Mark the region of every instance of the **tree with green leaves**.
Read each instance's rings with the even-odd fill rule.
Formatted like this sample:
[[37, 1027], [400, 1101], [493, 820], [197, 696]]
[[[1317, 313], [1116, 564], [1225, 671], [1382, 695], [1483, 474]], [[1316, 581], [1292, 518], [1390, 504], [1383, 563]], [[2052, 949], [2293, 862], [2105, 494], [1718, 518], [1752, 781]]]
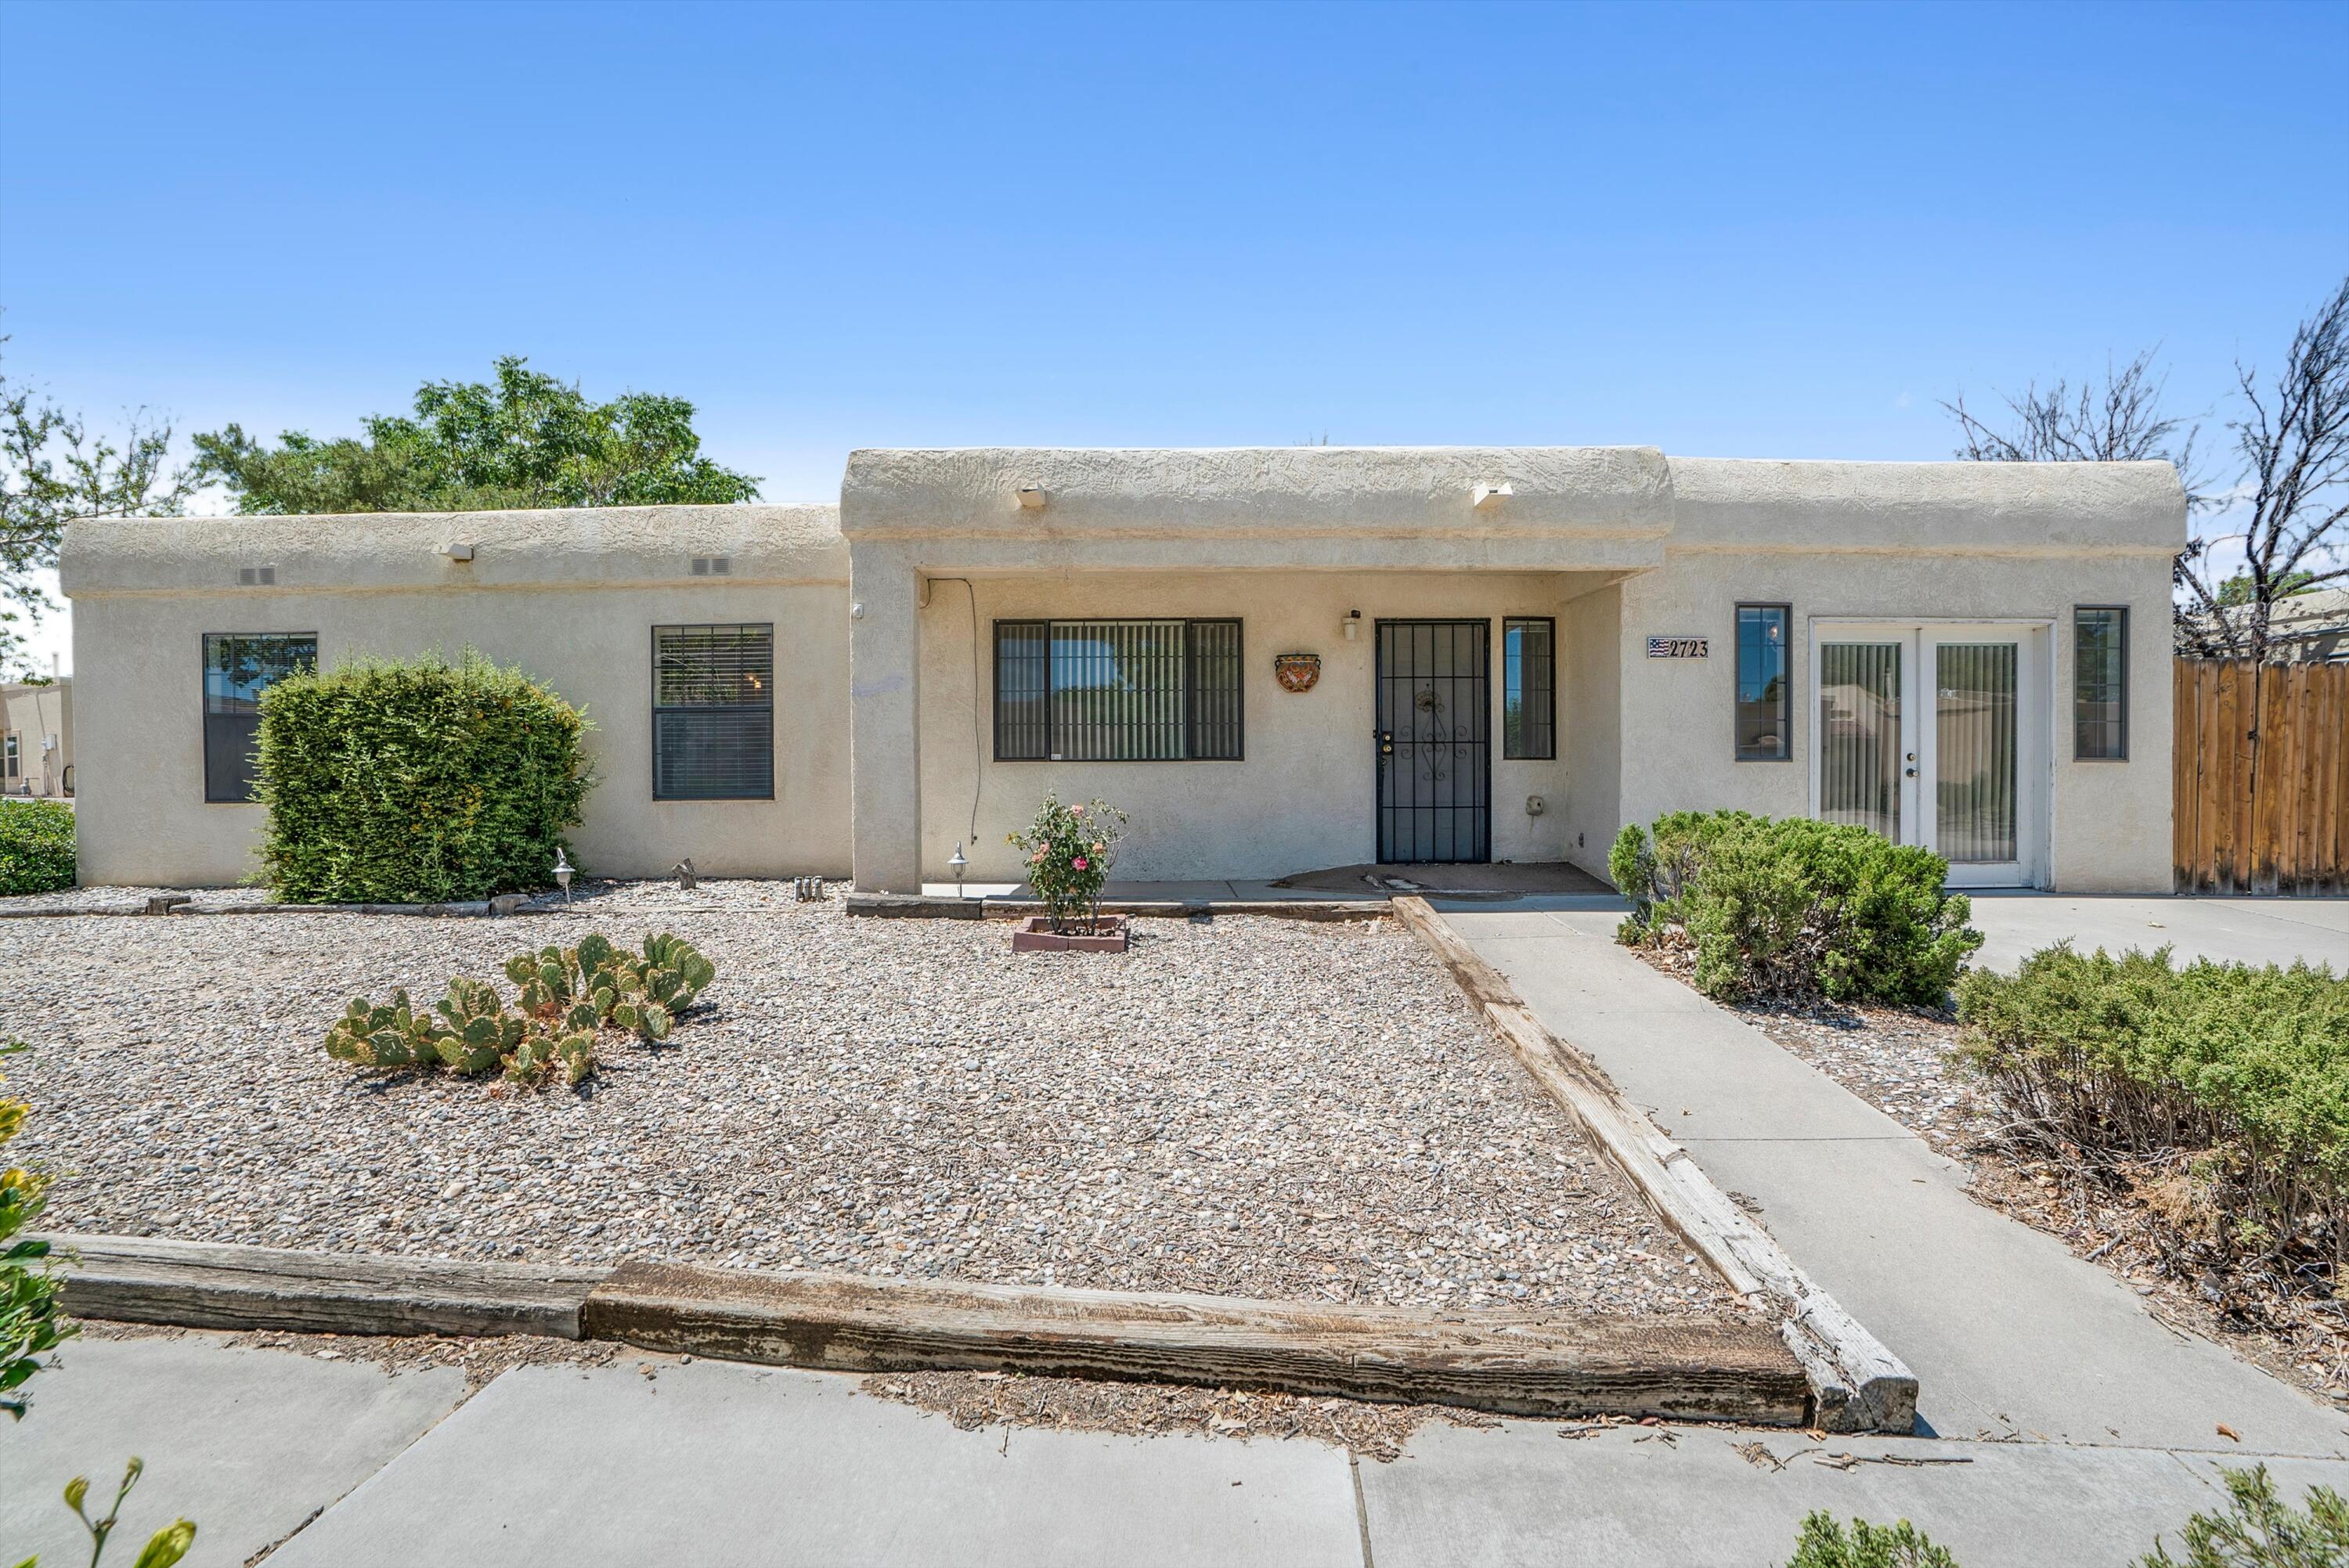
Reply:
[[67, 412], [29, 386], [0, 371], [0, 671], [22, 663], [21, 626], [54, 608], [32, 574], [55, 564], [66, 521], [76, 517], [165, 516], [183, 512], [200, 483], [192, 466], [176, 466], [171, 459], [172, 426], [142, 408], [128, 414], [119, 438], [92, 431], [79, 414]]
[[528, 368], [525, 358], [506, 356], [496, 362], [492, 382], [429, 382], [417, 391], [412, 415], [373, 416], [362, 421], [362, 435], [320, 439], [300, 431], [284, 432], [274, 449], [254, 439], [235, 424], [194, 438], [202, 474], [226, 486], [239, 512], [251, 515], [472, 511], [749, 501], [759, 497], [756, 478], [721, 467], [701, 454], [692, 403], [682, 398], [632, 391], [605, 404], [587, 400], [579, 387]]

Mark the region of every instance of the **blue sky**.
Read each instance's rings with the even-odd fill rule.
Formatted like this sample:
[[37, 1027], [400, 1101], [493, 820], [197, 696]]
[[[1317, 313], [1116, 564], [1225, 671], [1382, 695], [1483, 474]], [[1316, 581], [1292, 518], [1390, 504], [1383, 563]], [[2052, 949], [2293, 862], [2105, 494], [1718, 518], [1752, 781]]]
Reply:
[[0, 294], [10, 367], [97, 417], [143, 403], [196, 428], [349, 430], [361, 414], [402, 408], [420, 379], [478, 376], [507, 351], [606, 396], [630, 387], [692, 397], [712, 456], [762, 476], [769, 500], [830, 497], [852, 445], [1645, 442], [1702, 455], [1938, 458], [1951, 443], [1937, 398], [2011, 387], [2163, 343], [2180, 408], [2220, 407], [2237, 354], [2272, 363], [2289, 329], [2349, 267], [2349, 6], [795, 7], [738, 5], [65, 5], [0, 0]]

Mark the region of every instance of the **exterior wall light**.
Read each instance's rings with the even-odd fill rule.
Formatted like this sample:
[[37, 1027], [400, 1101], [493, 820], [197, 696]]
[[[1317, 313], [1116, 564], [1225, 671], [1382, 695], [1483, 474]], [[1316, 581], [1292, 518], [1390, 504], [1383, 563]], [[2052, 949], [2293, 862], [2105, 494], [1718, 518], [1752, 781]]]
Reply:
[[1361, 613], [1358, 609], [1349, 611], [1347, 617], [1341, 623], [1342, 634], [1347, 641], [1357, 641], [1362, 622]]
[[1506, 481], [1496, 484], [1478, 484], [1472, 487], [1472, 501], [1475, 508], [1485, 509], [1513, 494], [1513, 486]]
[[1021, 486], [1017, 492], [1019, 505], [1023, 510], [1034, 511], [1043, 510], [1047, 500], [1047, 493], [1040, 486]]

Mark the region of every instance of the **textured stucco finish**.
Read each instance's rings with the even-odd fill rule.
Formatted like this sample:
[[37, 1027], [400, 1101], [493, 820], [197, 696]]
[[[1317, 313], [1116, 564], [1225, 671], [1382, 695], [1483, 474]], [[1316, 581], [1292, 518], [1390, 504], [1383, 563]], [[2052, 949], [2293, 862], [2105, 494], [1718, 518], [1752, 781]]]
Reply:
[[[74, 762], [73, 677], [60, 676], [40, 684], [30, 683], [0, 685], [0, 734], [15, 734], [19, 743], [19, 773], [17, 778], [0, 779], [0, 788], [8, 793], [54, 797], [64, 794], [67, 770]], [[57, 743], [55, 750], [45, 750], [45, 740], [54, 737]], [[81, 776], [77, 769], [73, 780], [78, 784]]]
[[[588, 713], [597, 785], [574, 839], [583, 867], [601, 874], [655, 875], [687, 854], [709, 875], [847, 872], [845, 555], [825, 508], [636, 508], [612, 511], [76, 522], [67, 534], [66, 584], [73, 595], [80, 728], [78, 854], [85, 883], [204, 885], [235, 882], [253, 871], [262, 809], [203, 801], [201, 636], [216, 632], [316, 632], [324, 664], [356, 655], [460, 654], [466, 646], [532, 672]], [[651, 799], [651, 629], [654, 624], [772, 621], [777, 630], [776, 799], [763, 801], [657, 802]], [[234, 588], [234, 565], [259, 560], [279, 567], [275, 588]], [[690, 578], [690, 554], [732, 552], [732, 577]], [[471, 569], [444, 561], [438, 550], [451, 536], [484, 542]], [[332, 562], [364, 562], [338, 589], [326, 574]], [[171, 548], [174, 529], [187, 531], [185, 551]]]
[[[922, 864], [928, 881], [943, 880], [956, 843], [966, 842], [972, 881], [1018, 880], [1017, 854], [1004, 842], [1050, 788], [1064, 799], [1099, 796], [1129, 813], [1133, 823], [1115, 872], [1122, 879], [1181, 880], [1257, 877], [1375, 860], [1374, 624], [1380, 618], [1490, 620], [1492, 854], [1502, 861], [1558, 860], [1568, 844], [1565, 804], [1574, 787], [1573, 759], [1507, 760], [1501, 756], [1502, 616], [1558, 616], [1564, 638], [1568, 596], [1589, 586], [1584, 574], [1205, 573], [935, 581], [922, 621], [921, 732]], [[995, 619], [1240, 617], [1246, 755], [1239, 762], [995, 762], [989, 707]], [[1318, 653], [1323, 661], [1317, 686], [1302, 695], [1283, 691], [1272, 673], [1277, 653]], [[1566, 692], [1558, 695], [1560, 737], [1579, 733]], [[1340, 624], [1353, 609], [1363, 615], [1360, 637], [1346, 641]], [[1537, 818], [1525, 810], [1528, 795], [1542, 795], [1548, 810]], [[974, 667], [972, 603], [978, 625]]]
[[[2044, 622], [2049, 879], [2066, 890], [2166, 891], [2169, 884], [2168, 557], [2185, 542], [2184, 499], [2168, 466], [1835, 463], [1666, 459], [1653, 449], [1289, 449], [1188, 450], [978, 449], [853, 453], [841, 504], [345, 518], [145, 520], [76, 523], [64, 549], [64, 587], [75, 598], [84, 879], [95, 882], [223, 882], [245, 873], [258, 810], [202, 803], [198, 639], [202, 631], [318, 631], [324, 656], [473, 647], [537, 673], [592, 712], [603, 779], [578, 842], [595, 871], [656, 872], [684, 853], [716, 873], [853, 870], [861, 886], [903, 889], [942, 877], [959, 841], [978, 881], [1015, 874], [1003, 839], [1047, 789], [1113, 799], [1135, 819], [1121, 873], [1140, 878], [1265, 877], [1373, 855], [1372, 635], [1343, 641], [1340, 619], [1485, 617], [1495, 622], [1493, 854], [1509, 860], [1567, 858], [1598, 871], [1618, 827], [1679, 806], [1810, 810], [1811, 630], [1819, 618]], [[1237, 615], [1244, 621], [1247, 758], [1240, 763], [993, 763], [988, 623], [1003, 616]], [[657, 623], [743, 620], [777, 624], [777, 800], [685, 805], [649, 799], [649, 628]], [[1744, 600], [1792, 604], [1795, 762], [1732, 761], [1734, 604]], [[2131, 607], [2131, 760], [2070, 760], [2071, 606]], [[1558, 758], [1499, 758], [1499, 618], [1522, 613], [1557, 618]], [[1277, 687], [1270, 658], [1295, 650], [1323, 655], [1321, 684], [1300, 696]], [[1661, 634], [1711, 636], [1708, 661], [1647, 661], [1643, 641]], [[730, 556], [731, 577], [689, 577], [691, 555]], [[274, 588], [234, 587], [247, 565], [275, 567]], [[1513, 493], [1478, 508], [1474, 487], [1506, 483]], [[447, 560], [447, 542], [474, 545], [471, 563]]]

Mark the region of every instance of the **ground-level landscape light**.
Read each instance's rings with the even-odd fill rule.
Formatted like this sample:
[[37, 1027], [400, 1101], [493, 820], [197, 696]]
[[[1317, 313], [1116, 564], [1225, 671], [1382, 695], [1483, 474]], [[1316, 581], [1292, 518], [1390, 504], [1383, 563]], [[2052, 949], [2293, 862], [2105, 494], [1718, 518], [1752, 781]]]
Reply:
[[957, 894], [958, 901], [964, 897], [964, 878], [968, 862], [963, 852], [963, 845], [959, 841], [948, 863], [952, 869], [957, 882]]
[[562, 848], [558, 847], [557, 856], [554, 871], [554, 879], [566, 902], [571, 900], [571, 884], [574, 870], [569, 863]]

